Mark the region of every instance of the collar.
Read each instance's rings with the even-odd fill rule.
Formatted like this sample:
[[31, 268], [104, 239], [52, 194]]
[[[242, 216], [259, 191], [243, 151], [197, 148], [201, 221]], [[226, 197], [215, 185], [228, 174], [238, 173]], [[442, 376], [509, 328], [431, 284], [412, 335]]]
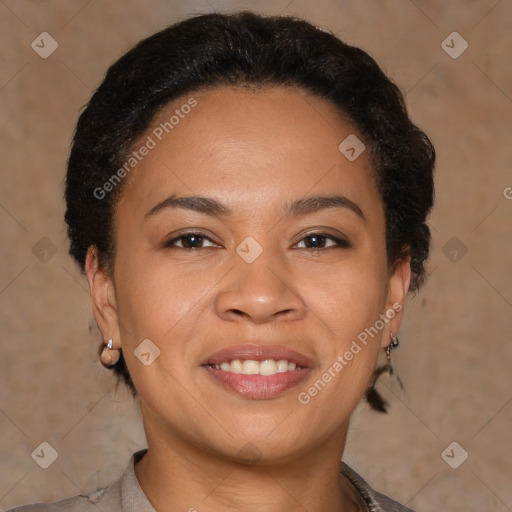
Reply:
[[121, 500], [123, 512], [156, 512], [140, 486], [135, 474], [135, 465], [146, 453], [148, 449], [143, 449], [133, 454], [133, 455], [120, 480]]

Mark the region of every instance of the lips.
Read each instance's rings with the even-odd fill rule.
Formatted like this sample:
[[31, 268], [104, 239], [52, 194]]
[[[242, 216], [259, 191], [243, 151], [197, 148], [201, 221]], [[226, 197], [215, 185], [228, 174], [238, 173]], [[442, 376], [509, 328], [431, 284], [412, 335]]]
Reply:
[[[270, 399], [278, 396], [302, 382], [313, 368], [312, 360], [305, 355], [280, 345], [250, 345], [246, 344], [226, 348], [212, 354], [206, 358], [201, 366], [205, 369], [209, 376], [224, 389], [250, 399]], [[219, 369], [220, 364], [233, 361], [244, 361], [261, 362], [270, 360], [279, 361], [287, 360], [295, 369], [269, 375], [235, 373]]]

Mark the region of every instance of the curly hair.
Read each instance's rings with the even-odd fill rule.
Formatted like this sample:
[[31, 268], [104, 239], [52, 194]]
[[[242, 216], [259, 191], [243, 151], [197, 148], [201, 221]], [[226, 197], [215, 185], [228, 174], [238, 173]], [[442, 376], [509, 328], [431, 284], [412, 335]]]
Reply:
[[[112, 268], [115, 251], [112, 237], [114, 208], [123, 186], [118, 186], [98, 197], [97, 191], [116, 173], [134, 143], [145, 131], [156, 114], [173, 100], [201, 89], [220, 86], [243, 87], [288, 86], [298, 88], [330, 101], [359, 131], [372, 159], [377, 187], [382, 201], [385, 217], [387, 262], [392, 269], [400, 261], [410, 256], [411, 275], [410, 292], [416, 292], [425, 280], [425, 263], [428, 257], [431, 237], [426, 221], [434, 200], [433, 172], [435, 161], [435, 151], [427, 136], [410, 121], [401, 91], [383, 72], [374, 60], [361, 49], [346, 44], [332, 34], [296, 17], [286, 16], [266, 16], [244, 11], [230, 14], [208, 14], [195, 16], [170, 26], [138, 43], [109, 68], [104, 79], [79, 117], [68, 162], [65, 193], [67, 208], [65, 215], [70, 243], [70, 253], [84, 272], [87, 251], [90, 246], [97, 246], [101, 267], [108, 272]], [[122, 355], [113, 369], [136, 395], [135, 389]]]

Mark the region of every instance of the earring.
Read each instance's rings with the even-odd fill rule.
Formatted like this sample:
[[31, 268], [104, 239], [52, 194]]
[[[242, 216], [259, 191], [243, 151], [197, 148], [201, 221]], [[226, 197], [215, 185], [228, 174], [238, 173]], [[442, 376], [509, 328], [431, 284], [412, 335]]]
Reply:
[[391, 331], [391, 339], [390, 343], [387, 347], [386, 350], [386, 355], [389, 365], [391, 361], [390, 356], [391, 350], [399, 346], [399, 340]]
[[113, 339], [111, 338], [103, 349], [100, 355], [100, 362], [106, 367], [110, 367], [116, 364], [119, 359], [120, 355], [120, 350], [113, 349]]
[[399, 339], [391, 331], [391, 339], [390, 343], [386, 349], [386, 355], [388, 363], [384, 367], [388, 372], [390, 376], [394, 375], [398, 382], [402, 391], [404, 391], [404, 387], [402, 382], [400, 378], [395, 374], [393, 367], [391, 363], [391, 359], [390, 355], [392, 350], [393, 349], [399, 346]]
[[380, 412], [388, 412], [389, 403], [382, 397], [375, 387], [378, 379], [384, 372], [388, 372], [390, 376], [396, 375], [395, 376], [403, 392], [404, 391], [404, 387], [400, 378], [395, 373], [391, 363], [391, 350], [399, 346], [399, 342], [398, 338], [391, 332], [391, 339], [389, 344], [385, 349], [387, 363], [375, 369], [370, 383], [365, 395], [366, 399], [370, 406], [372, 408]]

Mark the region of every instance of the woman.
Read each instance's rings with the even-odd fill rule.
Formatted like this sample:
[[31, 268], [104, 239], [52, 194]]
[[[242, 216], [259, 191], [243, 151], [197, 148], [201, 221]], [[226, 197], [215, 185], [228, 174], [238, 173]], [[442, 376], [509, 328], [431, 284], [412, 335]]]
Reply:
[[148, 448], [135, 454], [120, 479], [105, 489], [52, 504], [37, 504], [13, 509], [19, 512], [54, 511], [290, 511], [403, 511], [410, 510], [375, 491], [347, 465], [341, 462], [351, 414], [363, 395], [377, 411], [386, 405], [375, 390], [377, 356], [383, 349], [389, 361], [402, 320], [405, 298], [423, 284], [431, 234], [425, 222], [433, 203], [434, 150], [427, 137], [409, 121], [401, 94], [366, 53], [301, 20], [287, 17], [264, 17], [245, 12], [231, 15], [211, 14], [190, 18], [144, 40], [114, 64], [79, 119], [68, 164], [66, 195], [70, 253], [88, 277], [95, 319], [103, 336], [100, 357], [140, 399]]

